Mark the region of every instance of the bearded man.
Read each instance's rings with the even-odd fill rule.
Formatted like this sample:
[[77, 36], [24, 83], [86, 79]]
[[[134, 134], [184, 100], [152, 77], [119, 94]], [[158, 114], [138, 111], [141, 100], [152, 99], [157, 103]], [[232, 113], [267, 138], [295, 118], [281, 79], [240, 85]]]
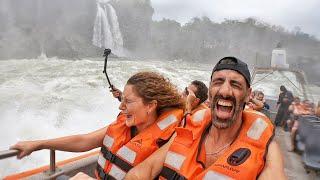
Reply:
[[279, 147], [273, 139], [274, 133], [274, 128], [270, 120], [263, 114], [253, 110], [244, 111], [245, 104], [248, 102], [251, 91], [250, 85], [251, 81], [251, 77], [246, 63], [234, 57], [225, 57], [219, 61], [213, 69], [211, 76], [209, 91], [210, 109], [198, 111], [195, 114], [187, 116], [184, 128], [176, 128], [176, 136], [171, 141], [149, 157], [142, 163], [136, 167], [127, 174], [127, 179], [152, 179], [158, 176], [167, 179], [270, 179], [275, 177], [278, 179], [286, 179], [284, 172], [282, 155]]

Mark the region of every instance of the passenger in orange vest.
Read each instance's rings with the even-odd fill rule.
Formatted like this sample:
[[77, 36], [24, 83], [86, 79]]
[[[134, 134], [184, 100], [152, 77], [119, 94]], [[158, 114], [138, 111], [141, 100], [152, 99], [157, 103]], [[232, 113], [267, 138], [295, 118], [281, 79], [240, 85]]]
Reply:
[[246, 108], [253, 110], [259, 111], [263, 109], [264, 105], [263, 101], [259, 99], [258, 100], [258, 95], [259, 91], [253, 91], [250, 96], [249, 101], [250, 102], [246, 103]]
[[289, 107], [288, 110], [290, 114], [289, 115], [289, 119], [287, 121], [287, 125], [290, 131], [291, 132], [294, 122], [298, 117], [299, 112], [302, 106], [301, 101], [300, 103], [300, 98], [298, 97], [294, 97], [294, 100]]
[[182, 94], [182, 96], [186, 101], [186, 108], [185, 112], [188, 113], [193, 114], [199, 110], [206, 109], [209, 107], [204, 103], [208, 98], [208, 89], [206, 85], [202, 82], [197, 80], [194, 80], [186, 87]]
[[296, 146], [295, 141], [296, 143], [296, 135], [298, 131], [299, 125], [298, 117], [302, 115], [315, 115], [315, 110], [312, 106], [312, 104], [309, 100], [305, 100], [299, 104], [294, 106], [293, 111], [294, 117], [295, 117], [293, 122], [293, 126], [292, 126], [290, 135], [291, 137], [291, 149], [288, 150], [290, 151], [295, 151]]
[[[121, 111], [116, 120], [108, 126], [88, 134], [69, 136], [55, 139], [34, 141], [29, 141], [19, 142], [10, 148], [20, 150], [20, 152], [17, 157], [21, 158], [37, 150], [44, 149], [52, 149], [65, 151], [80, 152], [87, 151], [101, 146], [101, 152], [98, 159], [96, 174], [98, 179], [123, 179], [127, 171], [142, 161], [166, 142], [171, 137], [174, 132], [175, 127], [179, 125], [183, 116], [184, 101], [174, 85], [161, 75], [151, 72], [140, 72], [129, 78], [122, 94], [122, 100], [119, 108]], [[88, 176], [81, 173], [73, 178], [83, 178]]]
[[315, 115], [318, 117], [320, 117], [320, 101], [319, 101], [317, 106], [315, 110]]
[[259, 112], [250, 110], [246, 111], [243, 110], [251, 92], [250, 83], [250, 73], [246, 64], [238, 59], [233, 57], [225, 57], [219, 61], [213, 70], [209, 90], [209, 96], [211, 107], [203, 115], [195, 116], [188, 116], [185, 128], [176, 128], [176, 136], [173, 138], [164, 146], [150, 156], [142, 163], [137, 166], [128, 173], [126, 179], [154, 179], [159, 173], [161, 178], [170, 179], [271, 179], [276, 177], [278, 179], [286, 179], [284, 172], [283, 161], [280, 149], [276, 142], [273, 140], [274, 132], [274, 128], [270, 120], [263, 114]]

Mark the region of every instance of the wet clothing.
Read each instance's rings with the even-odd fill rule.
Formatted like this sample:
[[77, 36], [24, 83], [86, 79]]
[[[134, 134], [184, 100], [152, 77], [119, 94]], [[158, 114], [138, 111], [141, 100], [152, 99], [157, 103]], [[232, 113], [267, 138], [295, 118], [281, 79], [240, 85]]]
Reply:
[[242, 117], [243, 119], [241, 128], [237, 137], [225, 151], [218, 158], [213, 164], [206, 168], [205, 166], [206, 158], [206, 152], [204, 144], [205, 139], [212, 125], [211, 110], [200, 110], [193, 115], [187, 117], [187, 123], [185, 128], [176, 128], [177, 135], [167, 153], [163, 169], [160, 174], [160, 177], [166, 179], [217, 179], [221, 178], [234, 179], [256, 179], [263, 170], [268, 146], [274, 135], [274, 128], [270, 120], [263, 114], [259, 112], [250, 110], [243, 111]]
[[99, 179], [123, 179], [128, 171], [134, 166], [141, 162], [165, 143], [168, 141], [173, 134], [175, 129], [180, 123], [183, 116], [183, 110], [179, 109], [172, 109], [174, 110], [169, 110], [161, 114], [158, 118], [156, 122], [135, 136], [133, 132], [134, 128], [126, 126], [126, 120], [127, 116], [124, 114], [120, 114], [117, 119], [117, 121], [109, 125], [103, 143], [100, 154], [98, 158], [98, 163], [96, 173], [96, 177]]
[[290, 91], [287, 91], [280, 93], [279, 96], [277, 103], [279, 106], [276, 116], [275, 121], [275, 125], [278, 126], [283, 126], [286, 121], [289, 117], [289, 111], [288, 109], [293, 100], [293, 96], [291, 92]]

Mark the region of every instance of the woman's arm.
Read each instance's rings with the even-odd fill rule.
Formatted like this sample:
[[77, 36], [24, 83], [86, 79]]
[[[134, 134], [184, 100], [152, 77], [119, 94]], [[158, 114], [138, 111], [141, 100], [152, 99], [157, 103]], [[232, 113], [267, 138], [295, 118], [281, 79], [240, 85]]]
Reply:
[[30, 154], [34, 151], [40, 150], [43, 149], [51, 149], [64, 151], [77, 152], [82, 152], [90, 150], [94, 148], [96, 148], [102, 145], [102, 142], [107, 129], [107, 127], [98, 130], [87, 134], [74, 135], [58, 138], [46, 140], [29, 141], [25, 141], [19, 142], [16, 144], [10, 147], [10, 149], [16, 149], [20, 151], [17, 157], [20, 159]]

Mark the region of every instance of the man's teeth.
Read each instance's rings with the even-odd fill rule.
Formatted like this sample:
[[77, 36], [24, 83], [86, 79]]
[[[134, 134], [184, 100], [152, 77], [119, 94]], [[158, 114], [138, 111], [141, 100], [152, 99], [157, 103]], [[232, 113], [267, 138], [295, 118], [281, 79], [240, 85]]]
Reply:
[[218, 105], [223, 106], [232, 107], [232, 102], [224, 100], [219, 100], [218, 103]]

